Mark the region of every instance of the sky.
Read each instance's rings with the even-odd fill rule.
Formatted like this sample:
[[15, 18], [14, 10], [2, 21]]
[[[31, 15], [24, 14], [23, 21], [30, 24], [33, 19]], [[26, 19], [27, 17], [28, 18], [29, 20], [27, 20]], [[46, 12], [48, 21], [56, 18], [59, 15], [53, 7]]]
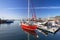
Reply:
[[[28, 6], [28, 0], [0, 0], [0, 18], [5, 19], [14, 19], [27, 18], [28, 12], [28, 8], [27, 10]], [[47, 17], [51, 17], [52, 15], [52, 17], [56, 16], [60, 16], [60, 0], [30, 0], [30, 18], [32, 15], [33, 12], [34, 14], [33, 7], [35, 11], [37, 17], [39, 18], [43, 17], [41, 18]]]

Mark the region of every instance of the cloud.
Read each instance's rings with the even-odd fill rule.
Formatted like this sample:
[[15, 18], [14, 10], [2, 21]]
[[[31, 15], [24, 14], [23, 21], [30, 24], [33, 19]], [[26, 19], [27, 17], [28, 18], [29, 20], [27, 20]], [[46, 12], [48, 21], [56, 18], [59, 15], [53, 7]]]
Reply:
[[25, 7], [26, 8], [4, 8], [7, 9], [29, 9]]
[[60, 9], [60, 7], [35, 7], [35, 9]]
[[[34, 7], [35, 10], [36, 9], [60, 9], [60, 7], [56, 7], [52, 6], [50, 7]], [[18, 9], [29, 9], [26, 7], [21, 7], [23, 8], [19, 7], [21, 8], [16, 7], [18, 8], [1, 8], [4, 9], [13, 9], [11, 10]], [[33, 8], [29, 8], [32, 9], [33, 9]]]

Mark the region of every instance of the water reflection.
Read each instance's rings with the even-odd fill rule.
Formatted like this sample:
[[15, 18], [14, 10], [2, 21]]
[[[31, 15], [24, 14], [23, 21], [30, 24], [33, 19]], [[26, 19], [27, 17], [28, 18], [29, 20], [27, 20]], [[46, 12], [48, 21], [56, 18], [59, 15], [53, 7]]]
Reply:
[[[49, 31], [39, 30], [38, 29], [35, 31], [27, 30], [22, 28], [25, 33], [27, 33], [27, 35], [28, 39], [26, 40], [30, 40], [32, 38], [34, 40], [30, 35], [34, 36], [35, 40], [38, 40], [43, 39], [45, 36], [45, 40], [47, 38], [49, 38], [49, 36], [53, 38], [54, 39], [56, 38], [52, 37], [56, 35], [54, 34], [58, 33], [56, 32], [60, 30], [58, 30], [54, 33], [48, 32]], [[42, 37], [43, 37], [43, 38], [39, 38]], [[38, 31], [38, 32], [37, 33], [37, 31]]]
[[48, 36], [49, 32], [41, 30], [39, 30], [37, 31], [43, 34], [43, 35]]
[[37, 31], [43, 34], [43, 35], [48, 36], [50, 34], [55, 35], [60, 29], [59, 29], [55, 32], [54, 33], [43, 30], [39, 30]]
[[29, 36], [32, 35], [36, 38], [34, 39], [37, 40], [39, 36], [37, 35], [36, 31], [32, 30], [34, 31], [24, 29], [22, 28], [24, 32], [26, 32], [28, 36], [28, 40], [30, 40]]
[[27, 40], [28, 37], [28, 40], [59, 40], [60, 38], [60, 31], [57, 32], [57, 30], [55, 34], [54, 33], [50, 33], [43, 30], [39, 30], [33, 31], [23, 29], [23, 31], [20, 25], [20, 22], [18, 21], [13, 22], [15, 23], [7, 24], [0, 24], [0, 40]]

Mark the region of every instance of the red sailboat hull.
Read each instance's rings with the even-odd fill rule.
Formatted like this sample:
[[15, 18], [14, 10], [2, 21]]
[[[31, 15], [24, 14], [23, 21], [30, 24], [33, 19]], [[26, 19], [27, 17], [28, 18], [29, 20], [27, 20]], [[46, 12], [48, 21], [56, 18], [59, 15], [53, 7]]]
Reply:
[[21, 24], [21, 26], [23, 29], [32, 30], [36, 30], [38, 28], [36, 27], [38, 26], [34, 25], [23, 24], [25, 23]]

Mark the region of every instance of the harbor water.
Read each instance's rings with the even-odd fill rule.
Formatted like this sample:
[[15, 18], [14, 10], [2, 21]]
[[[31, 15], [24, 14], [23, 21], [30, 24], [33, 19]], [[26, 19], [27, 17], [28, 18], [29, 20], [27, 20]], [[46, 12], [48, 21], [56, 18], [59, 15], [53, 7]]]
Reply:
[[20, 25], [20, 21], [14, 21], [14, 23], [8, 24], [0, 24], [0, 40], [60, 40], [60, 30], [55, 33], [49, 33], [44, 31], [38, 30], [40, 31], [36, 30], [37, 31], [31, 31], [23, 30]]

